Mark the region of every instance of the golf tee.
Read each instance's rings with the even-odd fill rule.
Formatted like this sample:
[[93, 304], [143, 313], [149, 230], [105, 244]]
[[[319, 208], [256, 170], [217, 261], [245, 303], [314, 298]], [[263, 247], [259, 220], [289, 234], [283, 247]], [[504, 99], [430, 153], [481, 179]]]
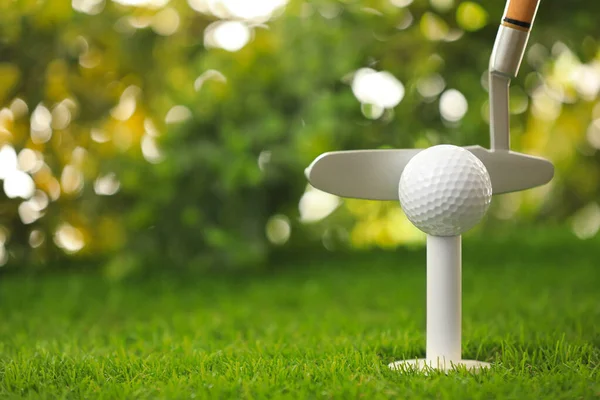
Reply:
[[428, 364], [434, 367], [448, 365], [461, 361], [461, 236], [443, 237], [427, 235], [427, 306], [426, 329], [426, 357]]

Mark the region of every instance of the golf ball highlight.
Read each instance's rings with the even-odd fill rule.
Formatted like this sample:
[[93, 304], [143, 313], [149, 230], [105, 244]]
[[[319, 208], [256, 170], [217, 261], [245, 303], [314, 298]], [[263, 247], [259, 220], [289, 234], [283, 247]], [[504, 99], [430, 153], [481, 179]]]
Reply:
[[430, 235], [439, 236], [459, 236], [473, 227], [483, 218], [491, 203], [492, 187], [489, 174], [483, 163], [469, 151], [463, 148], [451, 145], [438, 145], [421, 151], [408, 162], [401, 176], [399, 184], [399, 197], [402, 208], [407, 217], [417, 228]]

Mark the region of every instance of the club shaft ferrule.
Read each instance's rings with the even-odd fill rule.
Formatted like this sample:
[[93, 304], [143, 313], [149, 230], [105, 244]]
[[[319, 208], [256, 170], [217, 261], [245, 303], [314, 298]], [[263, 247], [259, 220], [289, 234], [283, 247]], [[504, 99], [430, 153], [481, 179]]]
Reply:
[[517, 76], [526, 48], [529, 36], [529, 32], [516, 29], [502, 25], [499, 29], [490, 60], [490, 73], [503, 75], [512, 78]]

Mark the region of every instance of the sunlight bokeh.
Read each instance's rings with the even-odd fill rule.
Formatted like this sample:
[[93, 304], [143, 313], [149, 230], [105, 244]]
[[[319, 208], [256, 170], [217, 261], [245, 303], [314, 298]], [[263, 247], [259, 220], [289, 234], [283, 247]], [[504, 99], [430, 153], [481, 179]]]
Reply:
[[[488, 62], [502, 5], [448, 0], [423, 1], [311, 2], [300, 0], [72, 0], [63, 3], [44, 0], [7, 8], [0, 18], [0, 53], [7, 56], [0, 61], [0, 207], [2, 214], [0, 265], [23, 258], [42, 262], [59, 254], [114, 257], [119, 251], [149, 259], [168, 257], [182, 264], [206, 254], [236, 254], [219, 260], [266, 260], [270, 248], [287, 249], [305, 241], [330, 249], [423, 245], [423, 237], [410, 226], [397, 204], [341, 199], [308, 186], [301, 171], [320, 153], [342, 150], [425, 147], [441, 143], [489, 144]], [[546, 187], [496, 198], [481, 232], [499, 225], [560, 223], [581, 241], [597, 238], [600, 227], [597, 198], [600, 194], [600, 53], [597, 39], [578, 16], [591, 11], [573, 4], [574, 19], [569, 28], [548, 11], [532, 35], [518, 77], [510, 84], [511, 145], [514, 150], [551, 159], [556, 164], [556, 178]]]

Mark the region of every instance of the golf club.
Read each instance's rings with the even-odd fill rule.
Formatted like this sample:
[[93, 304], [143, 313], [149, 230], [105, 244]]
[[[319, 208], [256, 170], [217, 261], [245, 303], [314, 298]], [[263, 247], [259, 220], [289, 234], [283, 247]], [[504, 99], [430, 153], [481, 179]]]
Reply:
[[[490, 60], [489, 76], [490, 130], [490, 150], [477, 145], [464, 147], [479, 158], [487, 168], [492, 182], [493, 194], [499, 194], [525, 190], [546, 184], [553, 178], [554, 168], [551, 162], [542, 158], [516, 152], [510, 151], [509, 88], [511, 80], [517, 75], [527, 44], [530, 32], [540, 0], [509, 0], [506, 6], [502, 23], [499, 29]], [[330, 152], [318, 156], [304, 172], [311, 185], [320, 190], [343, 197], [377, 200], [397, 200], [399, 179], [408, 161], [424, 149], [393, 149], [389, 150], [363, 150]]]
[[316, 158], [305, 171], [306, 178], [315, 188], [343, 197], [383, 200], [399, 200], [409, 220], [418, 228], [427, 234], [427, 335], [426, 358], [402, 360], [389, 364], [390, 368], [398, 370], [413, 368], [426, 373], [431, 369], [447, 371], [460, 366], [475, 371], [490, 367], [488, 363], [472, 360], [463, 360], [461, 352], [461, 235], [484, 217], [493, 195], [524, 190], [545, 184], [553, 178], [554, 168], [551, 162], [542, 158], [510, 151], [509, 112], [509, 88], [511, 79], [517, 75], [529, 36], [529, 32], [537, 11], [539, 0], [508, 0], [491, 56], [489, 69], [490, 125], [490, 150], [479, 146], [458, 147], [449, 145], [440, 145], [425, 149], [371, 150], [346, 151], [326, 153]]

